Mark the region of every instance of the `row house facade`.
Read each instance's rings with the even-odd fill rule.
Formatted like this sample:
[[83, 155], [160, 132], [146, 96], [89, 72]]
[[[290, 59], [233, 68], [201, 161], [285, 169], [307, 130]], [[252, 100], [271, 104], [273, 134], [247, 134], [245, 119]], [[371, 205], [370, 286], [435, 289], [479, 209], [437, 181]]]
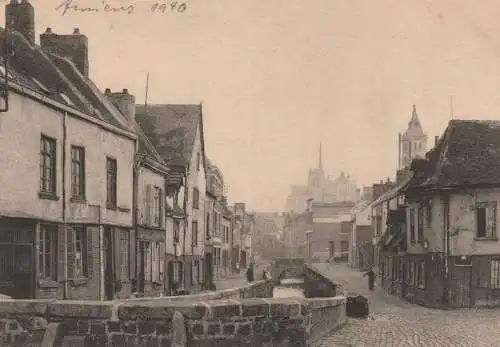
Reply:
[[206, 230], [205, 235], [206, 244], [205, 251], [205, 262], [207, 266], [206, 283], [210, 283], [215, 279], [221, 279], [231, 273], [231, 267], [232, 217], [228, 209], [226, 198], [224, 194], [224, 179], [221, 170], [207, 159], [208, 168], [207, 173], [207, 179], [205, 203], [205, 207], [206, 221], [205, 226]]
[[177, 290], [197, 291], [201, 290], [204, 284], [205, 258], [205, 224], [206, 160], [204, 144], [202, 105], [184, 105], [158, 104], [156, 105], [136, 105], [136, 120], [142, 128], [154, 147], [168, 165], [173, 175], [182, 178], [169, 191], [171, 195], [170, 201], [173, 212], [172, 216], [173, 230], [174, 254], [167, 263], [168, 276]]
[[235, 203], [233, 206], [233, 231], [232, 254], [233, 257], [232, 262], [235, 269], [240, 270], [246, 268], [253, 261], [252, 244], [252, 238], [254, 234], [255, 226], [255, 218], [253, 214], [246, 211], [246, 203]]
[[[308, 244], [308, 231], [312, 230], [312, 213], [309, 209], [299, 214], [290, 213], [285, 214], [285, 223], [283, 229], [283, 241], [285, 248], [285, 255], [288, 257], [307, 257], [309, 249]], [[265, 238], [269, 241], [269, 236]]]
[[374, 232], [371, 217], [372, 206], [370, 200], [362, 200], [357, 204], [356, 208], [352, 210], [351, 225], [352, 228], [351, 233], [349, 253], [349, 266], [354, 269], [365, 270], [372, 267], [374, 254], [373, 253], [373, 242]]
[[107, 299], [126, 297], [132, 292], [136, 274], [134, 263], [133, 168], [138, 142], [132, 123], [94, 85], [88, 75], [87, 37], [76, 29], [72, 35], [56, 35], [49, 30], [40, 36], [40, 46], [35, 44], [34, 9], [28, 1], [8, 3], [5, 10], [7, 30], [2, 30], [1, 49], [10, 49], [8, 68], [0, 68], [0, 76], [8, 90], [2, 95], [0, 122], [2, 157], [0, 161], [2, 172], [0, 205], [0, 292], [18, 298]]
[[326, 259], [333, 258], [339, 261], [348, 261], [349, 249], [350, 248], [349, 241], [351, 237], [351, 210], [355, 207], [355, 202], [334, 202], [312, 201], [311, 207], [312, 213], [312, 232], [310, 236], [310, 246], [311, 256], [318, 259]]
[[399, 192], [404, 198], [405, 215], [399, 220], [406, 237], [402, 239], [406, 249], [402, 255], [391, 257], [393, 271], [386, 279], [394, 289], [390, 292], [422, 305], [436, 307], [463, 307], [496, 306], [500, 304], [500, 266], [500, 245], [498, 239], [498, 202], [500, 198], [500, 183], [498, 179], [500, 143], [498, 139], [500, 134], [500, 121], [474, 121], [452, 120], [434, 148], [428, 152], [424, 158], [413, 160], [411, 168], [412, 180]]

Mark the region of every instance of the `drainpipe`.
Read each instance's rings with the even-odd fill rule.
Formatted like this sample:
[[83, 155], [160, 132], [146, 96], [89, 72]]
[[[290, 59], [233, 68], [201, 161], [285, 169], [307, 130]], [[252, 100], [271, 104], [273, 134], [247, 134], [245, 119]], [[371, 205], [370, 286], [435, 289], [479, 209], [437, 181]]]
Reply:
[[182, 279], [183, 283], [182, 285], [184, 289], [185, 287], [184, 285], [186, 280], [185, 274], [186, 276], [186, 267], [185, 269], [186, 261], [185, 263], [186, 255], [186, 236], [188, 225], [188, 220], [187, 201], [188, 195], [189, 193], [187, 181], [187, 174], [185, 170], [184, 175], [184, 199], [183, 203], [184, 217], [183, 244], [182, 246], [183, 248], [182, 254], [183, 258], [182, 264], [183, 262], [183, 277]]
[[66, 299], [68, 298], [68, 233], [67, 229], [66, 208], [66, 157], [67, 135], [67, 112], [63, 112], [63, 137], [62, 160], [62, 214], [64, 237], [64, 249], [65, 263], [64, 270], [65, 274], [64, 279], [63, 298]]
[[104, 292], [104, 260], [103, 239], [103, 235], [101, 215], [101, 205], [99, 204], [97, 205], [90, 205], [88, 206], [97, 209], [98, 236], [99, 252], [99, 261], [100, 265], [99, 274], [99, 299], [103, 302], [105, 297]]
[[[134, 247], [135, 265], [134, 273], [135, 277], [135, 288], [132, 289], [137, 293], [139, 285], [139, 271], [137, 255], [138, 246], [139, 242], [138, 229], [137, 225], [138, 223], [138, 209], [139, 211], [138, 202], [138, 183], [139, 169], [145, 156], [137, 154], [137, 160], [134, 161], [133, 174], [133, 194], [132, 198], [133, 214], [134, 242]], [[137, 153], [137, 147], [136, 150]]]
[[450, 291], [449, 284], [449, 267], [450, 245], [450, 220], [449, 216], [450, 210], [450, 199], [448, 195], [445, 198], [445, 211], [444, 215], [445, 221], [445, 235], [444, 239], [445, 245], [444, 244], [445, 256], [445, 280], [444, 287], [445, 299], [445, 303], [449, 303], [449, 289]]

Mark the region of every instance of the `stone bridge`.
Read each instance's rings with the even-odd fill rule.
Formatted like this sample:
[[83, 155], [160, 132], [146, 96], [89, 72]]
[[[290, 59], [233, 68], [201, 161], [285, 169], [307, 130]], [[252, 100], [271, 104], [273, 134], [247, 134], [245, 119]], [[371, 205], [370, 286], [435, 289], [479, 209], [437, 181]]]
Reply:
[[270, 270], [272, 278], [275, 282], [275, 283], [279, 283], [282, 279], [291, 278], [304, 278], [304, 270], [306, 265], [304, 258], [274, 258], [271, 263], [271, 270]]

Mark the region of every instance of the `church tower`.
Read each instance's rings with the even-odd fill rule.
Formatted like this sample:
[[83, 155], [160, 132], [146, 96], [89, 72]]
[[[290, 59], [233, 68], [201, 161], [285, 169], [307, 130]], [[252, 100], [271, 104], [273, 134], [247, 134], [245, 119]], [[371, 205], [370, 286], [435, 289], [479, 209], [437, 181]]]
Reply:
[[417, 113], [415, 104], [413, 106], [411, 120], [409, 121], [407, 130], [401, 135], [401, 132], [399, 135], [399, 170], [403, 170], [409, 168], [413, 159], [425, 157], [427, 150], [427, 136], [424, 132]]

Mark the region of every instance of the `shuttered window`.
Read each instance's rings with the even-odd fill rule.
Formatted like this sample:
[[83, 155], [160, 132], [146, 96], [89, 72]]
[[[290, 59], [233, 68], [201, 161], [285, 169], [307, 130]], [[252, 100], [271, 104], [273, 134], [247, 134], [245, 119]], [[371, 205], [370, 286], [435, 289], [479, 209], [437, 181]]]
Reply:
[[152, 223], [152, 186], [148, 184], [147, 186], [146, 184], [145, 206], [145, 214], [144, 218], [146, 226], [147, 225], [151, 225]]
[[485, 203], [480, 203], [476, 204], [476, 234], [478, 238], [484, 238], [493, 239], [497, 237], [496, 228], [496, 223], [497, 219], [496, 215], [497, 211], [497, 206], [496, 202], [487, 202]]

